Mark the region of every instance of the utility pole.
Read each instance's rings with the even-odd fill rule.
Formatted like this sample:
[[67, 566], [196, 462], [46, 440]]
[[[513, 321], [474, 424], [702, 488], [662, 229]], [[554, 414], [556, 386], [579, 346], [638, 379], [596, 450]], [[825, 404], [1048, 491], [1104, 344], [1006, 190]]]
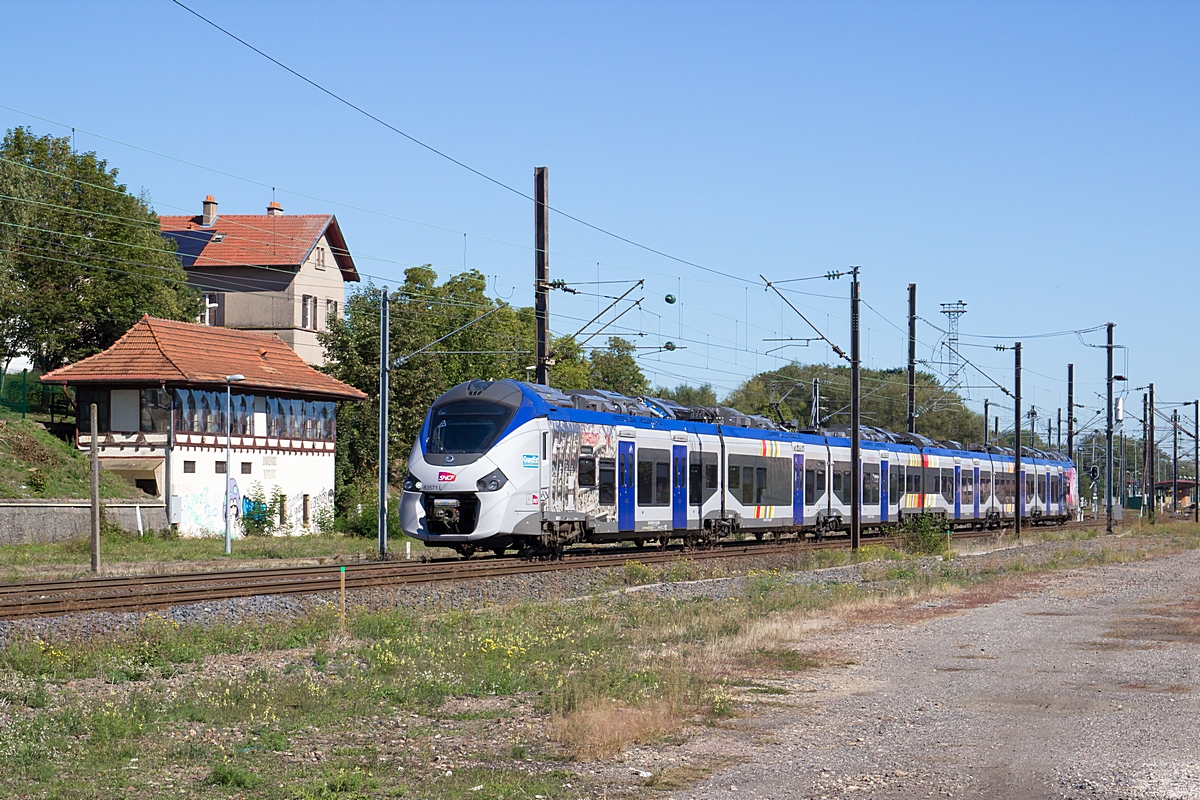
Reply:
[[549, 289], [548, 218], [547, 206], [548, 200], [548, 168], [539, 166], [535, 171], [535, 299], [536, 345], [535, 380], [537, 384], [548, 385], [549, 352], [548, 348], [549, 326], [549, 311], [548, 307]]
[[388, 522], [389, 461], [388, 447], [389, 441], [390, 358], [390, 329], [389, 292], [386, 286], [382, 288], [380, 312], [380, 364], [379, 387], [379, 493], [377, 526], [379, 559], [383, 559], [387, 556]]
[[1149, 519], [1151, 524], [1155, 524], [1157, 500], [1156, 484], [1157, 472], [1157, 448], [1155, 442], [1155, 407], [1154, 384], [1149, 383], [1149, 411], [1148, 415], [1149, 427], [1148, 445], [1149, 449], [1148, 468], [1146, 476], [1149, 482], [1150, 492], [1150, 508]]
[[1068, 404], [1067, 427], [1067, 456], [1069, 461], [1074, 461], [1074, 411], [1075, 407], [1074, 400], [1074, 364], [1068, 364]]
[[1177, 409], [1172, 412], [1173, 444], [1172, 471], [1172, 514], [1178, 513], [1178, 438], [1179, 416]]
[[917, 319], [916, 308], [916, 283], [911, 283], [908, 287], [908, 307], [909, 311], [908, 322], [908, 381], [907, 428], [909, 433], [915, 433], [915, 421], [916, 417], [915, 402], [916, 326]]
[[1193, 507], [1194, 521], [1200, 524], [1200, 400], [1194, 400], [1195, 427], [1194, 448], [1194, 488]]
[[1060, 452], [1062, 447], [1062, 410], [1060, 407], [1057, 411], [1057, 431], [1056, 450]]
[[[859, 292], [858, 267], [852, 267], [850, 271], [852, 279], [850, 287], [851, 315], [851, 546], [854, 551], [859, 548], [861, 532], [861, 469], [860, 446], [860, 345]], [[913, 345], [910, 337], [910, 352]], [[912, 384], [910, 380], [910, 392]]]
[[1016, 490], [1015, 497], [1014, 529], [1016, 538], [1020, 540], [1024, 497], [1024, 483], [1022, 475], [1021, 443], [1023, 426], [1021, 410], [1021, 361], [1022, 343], [1016, 342], [1014, 348], [1015, 352], [1014, 371], [1014, 425], [1015, 445], [1014, 482]]
[[1112, 501], [1113, 487], [1113, 414], [1114, 395], [1113, 350], [1114, 323], [1109, 322], [1107, 326], [1107, 409], [1105, 464], [1105, 479], [1104, 486], [1106, 493], [1105, 503], [1106, 513], [1106, 533], [1113, 534], [1113, 505]]
[[988, 445], [988, 436], [989, 428], [988, 424], [989, 418], [989, 399], [984, 399], [984, 411], [983, 416], [984, 418], [983, 443], [985, 450]]

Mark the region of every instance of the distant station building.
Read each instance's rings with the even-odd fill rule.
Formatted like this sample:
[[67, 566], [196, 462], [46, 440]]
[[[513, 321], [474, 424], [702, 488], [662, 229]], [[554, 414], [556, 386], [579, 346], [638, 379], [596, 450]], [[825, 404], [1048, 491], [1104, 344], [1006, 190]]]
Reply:
[[316, 334], [327, 329], [327, 321], [343, 313], [347, 282], [359, 282], [359, 276], [335, 215], [287, 215], [277, 202], [270, 203], [265, 214], [218, 215], [218, 202], [210, 195], [203, 201], [201, 214], [194, 216], [160, 216], [162, 235], [176, 243], [178, 256], [191, 284], [203, 295], [205, 306], [199, 324], [275, 334], [310, 364], [321, 365], [325, 355]]
[[[1180, 478], [1174, 483], [1168, 479], [1155, 482], [1155, 492], [1159, 509], [1168, 510], [1176, 507], [1181, 511], [1192, 507], [1196, 499], [1196, 481], [1191, 478]], [[1178, 491], [1173, 504], [1172, 496], [1173, 488]]]
[[[309, 366], [278, 336], [144, 317], [107, 350], [44, 375], [41, 382], [74, 388], [77, 413], [76, 444], [85, 451], [91, 447], [90, 404], [96, 403], [99, 456], [103, 467], [128, 479], [145, 492], [165, 500], [170, 520], [186, 536], [224, 531], [224, 498], [228, 479], [234, 514], [240, 516], [248, 507], [248, 493], [282, 500], [273, 511], [276, 530], [287, 533], [307, 533], [321, 510], [332, 509], [336, 439], [336, 402], [362, 400], [366, 394]], [[232, 474], [225, 475], [227, 425], [232, 453]], [[226, 420], [227, 375], [245, 377], [230, 384], [231, 413]]]

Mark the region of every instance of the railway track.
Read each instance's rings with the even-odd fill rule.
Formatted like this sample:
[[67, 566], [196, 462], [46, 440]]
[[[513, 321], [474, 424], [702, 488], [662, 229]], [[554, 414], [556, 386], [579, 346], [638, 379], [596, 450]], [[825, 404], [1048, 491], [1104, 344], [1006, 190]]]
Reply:
[[[0, 620], [50, 616], [89, 611], [136, 612], [236, 597], [306, 594], [339, 590], [341, 565], [308, 566], [129, 576], [93, 577], [71, 580], [39, 581], [0, 585]], [[555, 561], [526, 561], [511, 557], [465, 560], [450, 558], [416, 562], [370, 562], [344, 565], [347, 592], [394, 585], [460, 581], [570, 569], [618, 567], [631, 558], [650, 565], [682, 559], [703, 560], [780, 554], [849, 546], [848, 539], [836, 538], [819, 542], [794, 540], [754, 543], [728, 542], [712, 549], [685, 549], [679, 546], [662, 549], [623, 548], [574, 554]], [[961, 531], [953, 535], [956, 540], [994, 536], [995, 532]], [[867, 538], [866, 543], [884, 543], [892, 537], [882, 536]], [[1096, 524], [1069, 523], [1067, 527], [1092, 527]]]

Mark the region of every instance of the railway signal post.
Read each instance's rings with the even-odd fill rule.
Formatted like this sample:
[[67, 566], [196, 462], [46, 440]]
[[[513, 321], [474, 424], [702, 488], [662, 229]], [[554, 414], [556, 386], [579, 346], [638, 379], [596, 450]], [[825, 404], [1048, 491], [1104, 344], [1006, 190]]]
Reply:
[[99, 471], [98, 428], [98, 417], [97, 404], [93, 402], [90, 406], [90, 481], [91, 525], [90, 534], [91, 570], [93, 574], [98, 574], [100, 567], [100, 527]]

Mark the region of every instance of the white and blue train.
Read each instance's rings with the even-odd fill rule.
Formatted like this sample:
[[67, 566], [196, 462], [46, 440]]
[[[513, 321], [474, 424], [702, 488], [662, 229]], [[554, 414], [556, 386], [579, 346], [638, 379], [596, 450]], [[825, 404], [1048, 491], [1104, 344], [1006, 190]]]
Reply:
[[[704, 546], [737, 535], [823, 537], [848, 530], [851, 498], [850, 444], [846, 428], [809, 432], [786, 431], [767, 419], [726, 408], [691, 408], [655, 398], [632, 398], [601, 390], [559, 391], [549, 387], [507, 380], [461, 383], [434, 401], [411, 452], [400, 510], [402, 529], [410, 536], [469, 555], [480, 549], [554, 553], [573, 543], [672, 541]], [[1011, 523], [1016, 512], [1032, 523], [1063, 523], [1077, 511], [1078, 485], [1075, 466], [1061, 454], [1023, 448], [1020, 481], [1014, 474], [1015, 460], [1010, 449], [933, 441], [920, 436], [863, 428], [861, 447], [861, 518], [864, 531], [885, 531], [911, 514], [936, 514], [951, 528], [996, 528]]]

